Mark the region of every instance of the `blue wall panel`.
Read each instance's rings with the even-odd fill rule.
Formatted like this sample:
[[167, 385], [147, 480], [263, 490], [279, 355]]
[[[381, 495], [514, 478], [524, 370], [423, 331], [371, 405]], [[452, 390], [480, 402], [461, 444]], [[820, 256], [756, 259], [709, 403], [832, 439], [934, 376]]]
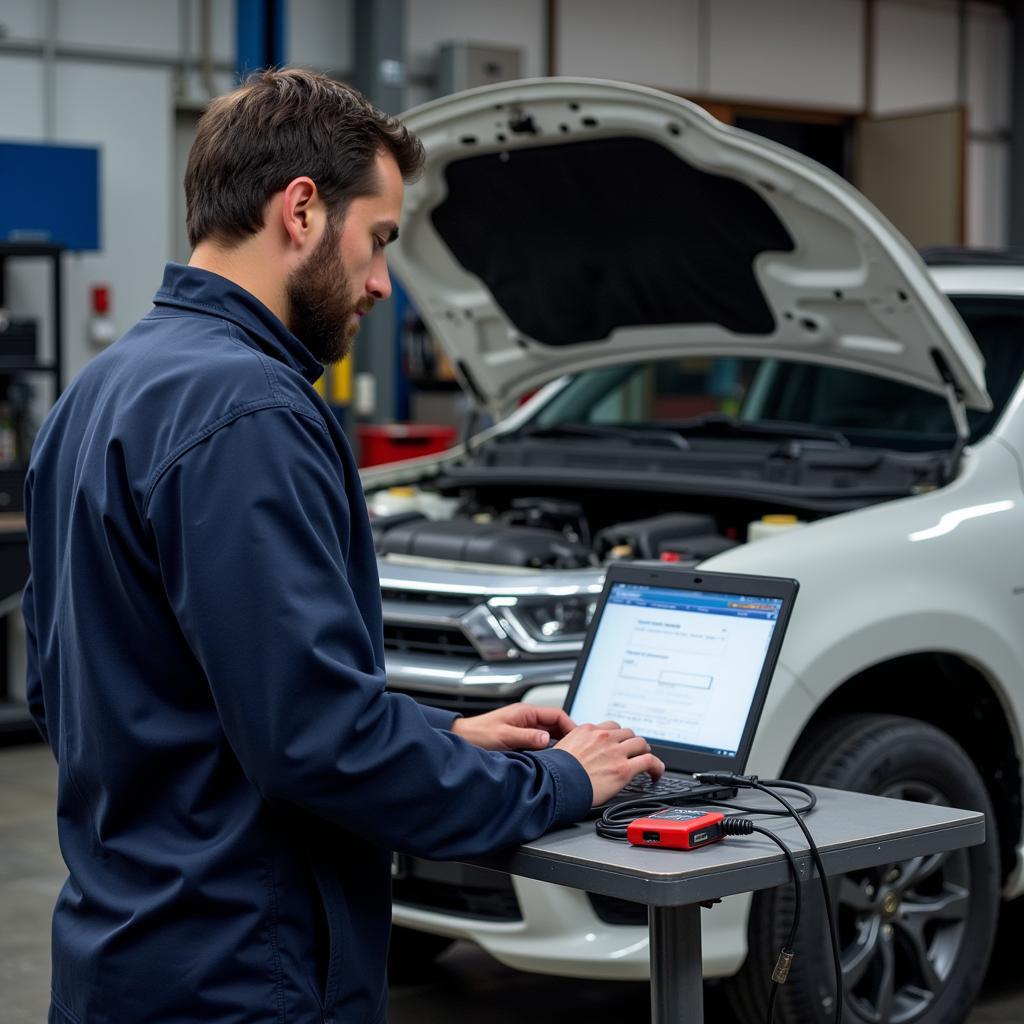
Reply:
[[284, 64], [286, 0], [236, 0], [236, 59], [238, 80], [243, 82], [249, 74], [270, 67], [280, 67]]
[[99, 149], [91, 147], [0, 142], [0, 241], [42, 241], [60, 244], [71, 250], [100, 250]]

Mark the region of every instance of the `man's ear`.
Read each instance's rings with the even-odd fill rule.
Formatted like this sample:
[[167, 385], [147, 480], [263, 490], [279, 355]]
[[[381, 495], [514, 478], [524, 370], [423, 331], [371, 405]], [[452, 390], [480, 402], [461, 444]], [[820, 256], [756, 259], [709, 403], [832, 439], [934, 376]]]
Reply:
[[318, 220], [322, 213], [322, 206], [316, 185], [311, 178], [304, 176], [293, 179], [284, 189], [281, 213], [284, 229], [294, 247], [304, 249], [318, 236]]

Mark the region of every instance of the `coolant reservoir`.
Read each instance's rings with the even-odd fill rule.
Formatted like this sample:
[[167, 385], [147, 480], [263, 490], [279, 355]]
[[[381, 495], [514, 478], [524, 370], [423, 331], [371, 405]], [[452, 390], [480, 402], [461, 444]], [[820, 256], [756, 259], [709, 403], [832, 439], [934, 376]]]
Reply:
[[768, 538], [789, 530], [806, 525], [805, 521], [799, 520], [797, 516], [790, 514], [770, 514], [764, 516], [759, 520], [751, 521], [748, 525], [747, 541], [751, 542]]
[[367, 496], [368, 509], [372, 515], [382, 517], [407, 512], [420, 512], [432, 519], [442, 519], [451, 515], [458, 504], [458, 498], [449, 498], [411, 486], [394, 486]]

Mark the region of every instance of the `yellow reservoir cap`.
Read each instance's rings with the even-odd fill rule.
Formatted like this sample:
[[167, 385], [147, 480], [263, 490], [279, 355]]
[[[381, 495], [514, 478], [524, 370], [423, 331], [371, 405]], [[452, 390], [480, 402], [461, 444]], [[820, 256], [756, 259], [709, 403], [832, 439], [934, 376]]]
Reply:
[[747, 541], [751, 542], [769, 538], [806, 525], [804, 521], [800, 520], [796, 515], [788, 514], [765, 514], [761, 519], [752, 521], [748, 524]]

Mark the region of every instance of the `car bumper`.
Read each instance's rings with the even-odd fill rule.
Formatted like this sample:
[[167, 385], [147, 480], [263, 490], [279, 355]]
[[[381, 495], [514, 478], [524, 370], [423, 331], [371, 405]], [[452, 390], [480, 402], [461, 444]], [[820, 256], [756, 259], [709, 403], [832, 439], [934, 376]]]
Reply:
[[[395, 900], [393, 907], [394, 924], [412, 929], [472, 941], [505, 965], [530, 972], [571, 977], [616, 980], [643, 980], [650, 977], [648, 929], [643, 925], [610, 924], [599, 918], [586, 892], [515, 876], [511, 879], [520, 918], [516, 920], [489, 920], [467, 914], [444, 912]], [[747, 894], [728, 898], [702, 913], [703, 966], [705, 977], [719, 977], [734, 974], [746, 956], [745, 925], [750, 898]]]

